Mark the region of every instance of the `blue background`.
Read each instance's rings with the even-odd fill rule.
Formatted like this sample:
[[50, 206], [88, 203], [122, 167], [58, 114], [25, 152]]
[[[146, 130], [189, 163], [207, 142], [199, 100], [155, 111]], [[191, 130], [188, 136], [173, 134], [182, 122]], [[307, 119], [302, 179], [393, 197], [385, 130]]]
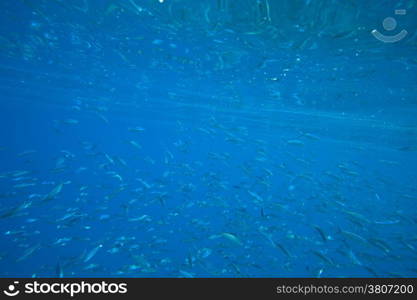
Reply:
[[[289, 0], [249, 1], [133, 0], [5, 1], [0, 2], [2, 15], [0, 21], [0, 277], [412, 277], [417, 275], [417, 134], [417, 50], [417, 1], [371, 1]], [[370, 33], [374, 28], [389, 36], [405, 28], [409, 33], [404, 40], [391, 44], [376, 40]], [[394, 33], [383, 31], [382, 20], [389, 16], [397, 18], [398, 26]], [[394, 9], [408, 9], [405, 16], [394, 15]], [[62, 190], [48, 199], [52, 190], [61, 184]]]

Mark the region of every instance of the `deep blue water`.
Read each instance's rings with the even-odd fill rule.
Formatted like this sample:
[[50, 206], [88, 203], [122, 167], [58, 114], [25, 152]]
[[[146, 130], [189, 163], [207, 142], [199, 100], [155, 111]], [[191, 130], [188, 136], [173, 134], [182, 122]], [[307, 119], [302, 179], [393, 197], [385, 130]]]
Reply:
[[[144, 0], [38, 0], [1, 0], [0, 37], [0, 277], [417, 277], [417, 1], [245, 0], [238, 1]], [[394, 43], [383, 43], [371, 35], [373, 29], [390, 36], [404, 29], [409, 32], [404, 39]], [[392, 33], [383, 30], [382, 21], [387, 17], [395, 17], [399, 25]], [[407, 9], [406, 15], [395, 15], [395, 9]]]

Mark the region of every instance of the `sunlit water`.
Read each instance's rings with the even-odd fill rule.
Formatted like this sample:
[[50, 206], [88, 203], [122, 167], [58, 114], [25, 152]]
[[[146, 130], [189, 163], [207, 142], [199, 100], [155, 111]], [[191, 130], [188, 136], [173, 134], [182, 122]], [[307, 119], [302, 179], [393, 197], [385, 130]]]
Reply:
[[[0, 275], [4, 277], [406, 277], [417, 276], [417, 139], [416, 120], [417, 86], [416, 1], [351, 1], [343, 4], [332, 1], [207, 1], [106, 1], [92, 0], [31, 2], [22, 0], [1, 2], [0, 41], [0, 123], [1, 127], [0, 154]], [[383, 43], [370, 35], [373, 29], [385, 32], [381, 22], [390, 15], [399, 21], [396, 33], [404, 27], [408, 32], [406, 39], [394, 43]], [[394, 15], [394, 9], [407, 9], [407, 15]]]

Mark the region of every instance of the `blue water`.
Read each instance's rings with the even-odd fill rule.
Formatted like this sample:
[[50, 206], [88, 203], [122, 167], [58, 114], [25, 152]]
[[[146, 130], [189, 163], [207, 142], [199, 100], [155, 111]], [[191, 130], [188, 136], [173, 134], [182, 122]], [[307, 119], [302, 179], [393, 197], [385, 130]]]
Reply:
[[[417, 6], [416, 1], [241, 0], [237, 1], [147, 0], [55, 0], [5, 0], [1, 2], [0, 35], [0, 277], [417, 277]], [[383, 43], [371, 35], [373, 29], [390, 36], [405, 28], [408, 36], [395, 43]], [[384, 30], [381, 22], [387, 17], [395, 17], [399, 26], [392, 32]], [[395, 9], [407, 9], [406, 15], [395, 15]]]

